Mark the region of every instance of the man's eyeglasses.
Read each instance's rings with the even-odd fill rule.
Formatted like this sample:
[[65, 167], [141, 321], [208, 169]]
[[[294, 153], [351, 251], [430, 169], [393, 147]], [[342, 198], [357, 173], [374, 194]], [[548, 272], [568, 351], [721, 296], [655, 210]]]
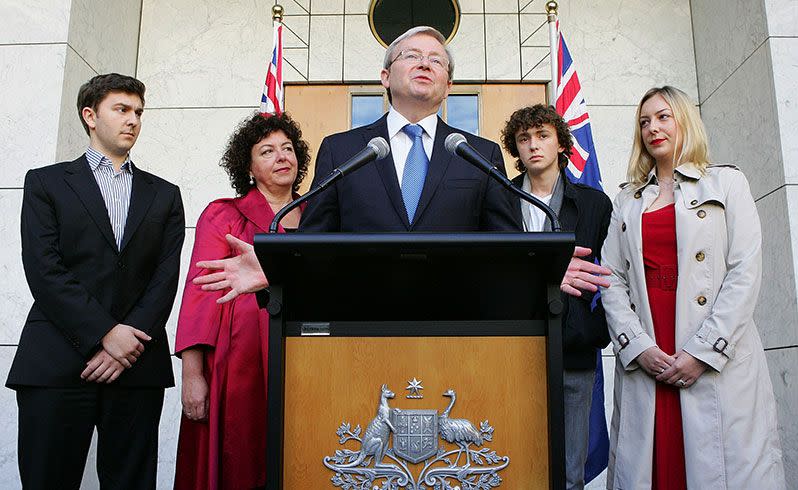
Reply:
[[397, 55], [391, 63], [392, 64], [398, 61], [403, 61], [415, 64], [421, 63], [425, 57], [431, 66], [444, 70], [448, 69], [449, 63], [447, 59], [438, 55], [424, 55], [420, 52], [416, 50], [403, 50]]

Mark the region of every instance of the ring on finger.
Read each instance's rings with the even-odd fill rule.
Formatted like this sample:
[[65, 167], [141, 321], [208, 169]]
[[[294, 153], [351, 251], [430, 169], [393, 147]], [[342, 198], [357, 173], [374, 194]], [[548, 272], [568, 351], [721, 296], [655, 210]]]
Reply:
[[687, 385], [685, 381], [681, 379], [680, 379], [676, 381], [676, 385], [682, 388], [686, 387], [686, 385]]

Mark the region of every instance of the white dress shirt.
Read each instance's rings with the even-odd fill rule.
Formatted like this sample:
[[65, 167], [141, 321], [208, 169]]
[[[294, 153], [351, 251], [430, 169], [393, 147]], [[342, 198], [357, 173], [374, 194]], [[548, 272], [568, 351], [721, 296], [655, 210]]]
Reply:
[[[536, 232], [543, 231], [545, 222], [547, 216], [543, 211], [527, 201], [521, 201], [524, 231], [531, 232]], [[532, 193], [531, 188], [531, 183], [528, 174], [524, 173], [522, 189], [528, 193]], [[547, 196], [540, 196], [533, 194], [533, 195], [546, 204], [549, 205], [552, 197], [552, 193]]]
[[[406, 125], [411, 123], [402, 115], [391, 106], [388, 113], [387, 120], [387, 127], [392, 156], [395, 164], [398, 181], [401, 186], [406, 160], [413, 143], [412, 138], [405, 133], [402, 129]], [[425, 152], [431, 162], [432, 151], [437, 127], [437, 112], [420, 120], [417, 124], [423, 128], [422, 140]]]

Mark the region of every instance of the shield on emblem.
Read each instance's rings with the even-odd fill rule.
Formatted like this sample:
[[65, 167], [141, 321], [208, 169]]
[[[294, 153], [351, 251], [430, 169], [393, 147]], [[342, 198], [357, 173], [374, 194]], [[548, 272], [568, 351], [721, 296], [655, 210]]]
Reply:
[[436, 410], [401, 410], [390, 413], [395, 430], [393, 437], [393, 449], [395, 455], [415, 464], [434, 456], [437, 452], [438, 446], [437, 442], [438, 436], [438, 418]]

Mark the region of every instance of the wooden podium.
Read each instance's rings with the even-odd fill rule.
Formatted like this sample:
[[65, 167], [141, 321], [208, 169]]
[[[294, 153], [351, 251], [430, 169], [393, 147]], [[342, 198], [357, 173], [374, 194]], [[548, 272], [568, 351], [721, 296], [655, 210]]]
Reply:
[[403, 488], [434, 488], [434, 483], [462, 486], [458, 480], [502, 482], [501, 488], [564, 488], [564, 468], [561, 321], [562, 303], [558, 287], [573, 250], [574, 237], [572, 233], [414, 234], [288, 234], [255, 236], [255, 250], [271, 284], [268, 370], [267, 489], [335, 488], [366, 481], [380, 489], [388, 480]]

